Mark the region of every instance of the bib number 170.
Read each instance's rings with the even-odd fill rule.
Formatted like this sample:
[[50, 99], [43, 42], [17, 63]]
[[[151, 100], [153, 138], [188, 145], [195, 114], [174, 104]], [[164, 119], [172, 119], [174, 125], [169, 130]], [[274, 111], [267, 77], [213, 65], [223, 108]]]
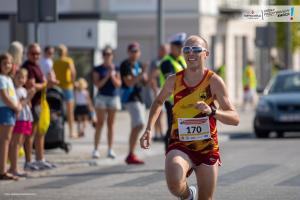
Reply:
[[190, 134], [197, 133], [201, 133], [201, 126], [190, 126], [186, 127], [187, 129], [187, 133]]

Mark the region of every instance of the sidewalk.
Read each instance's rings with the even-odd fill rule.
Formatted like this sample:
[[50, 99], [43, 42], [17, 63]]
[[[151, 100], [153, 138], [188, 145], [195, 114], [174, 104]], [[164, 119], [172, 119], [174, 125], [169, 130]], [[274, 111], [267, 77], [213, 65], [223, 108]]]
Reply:
[[[44, 174], [54, 173], [58, 170], [68, 169], [81, 167], [125, 164], [125, 158], [128, 152], [128, 141], [130, 130], [130, 121], [129, 114], [125, 111], [121, 111], [116, 114], [115, 129], [115, 136], [113, 149], [117, 155], [116, 159], [111, 159], [106, 157], [107, 153], [107, 131], [106, 125], [103, 127], [100, 145], [100, 151], [101, 157], [98, 159], [92, 159], [93, 144], [94, 132], [94, 128], [89, 124], [86, 131], [85, 137], [77, 139], [68, 139], [68, 133], [67, 126], [65, 126], [65, 135], [66, 141], [72, 144], [72, 150], [67, 154], [61, 149], [46, 150], [46, 159], [58, 165], [56, 169], [37, 172], [32, 173], [32, 176], [41, 176]], [[220, 143], [228, 141], [231, 133], [243, 132], [244, 129], [251, 129], [252, 121], [253, 112], [252, 111], [245, 113], [241, 113], [241, 121], [239, 127], [234, 127], [218, 123], [219, 137], [219, 141]], [[147, 157], [160, 154], [164, 157], [164, 144], [161, 142], [152, 142], [152, 147], [148, 150], [144, 150], [137, 146], [137, 155], [144, 159], [147, 164]], [[148, 110], [146, 114], [148, 117]]]

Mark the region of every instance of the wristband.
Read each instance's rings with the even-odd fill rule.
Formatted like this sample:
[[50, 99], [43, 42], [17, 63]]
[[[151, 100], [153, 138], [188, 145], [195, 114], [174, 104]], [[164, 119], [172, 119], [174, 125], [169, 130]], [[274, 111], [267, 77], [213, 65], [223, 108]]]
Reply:
[[215, 116], [217, 109], [216, 107], [212, 106], [210, 106], [211, 110], [211, 114], [210, 112], [209, 116]]

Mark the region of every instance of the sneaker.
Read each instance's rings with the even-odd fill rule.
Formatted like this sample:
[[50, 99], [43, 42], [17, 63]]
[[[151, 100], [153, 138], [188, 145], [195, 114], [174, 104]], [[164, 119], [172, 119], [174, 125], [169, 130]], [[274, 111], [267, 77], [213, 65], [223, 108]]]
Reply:
[[97, 159], [100, 157], [100, 154], [98, 150], [93, 150], [92, 154], [92, 158]]
[[45, 160], [43, 161], [48, 165], [52, 167], [50, 168], [56, 168], [58, 166], [56, 165], [55, 164]]
[[38, 166], [39, 170], [52, 169], [53, 168], [52, 164], [49, 163], [45, 161], [41, 160], [40, 161], [36, 161], [34, 164], [34, 165]]
[[134, 154], [129, 154], [126, 159], [125, 162], [128, 164], [144, 164], [144, 161], [137, 158], [138, 157]]
[[39, 168], [36, 164], [35, 166], [35, 163], [31, 162], [26, 162], [24, 165], [24, 170], [27, 171], [34, 171], [39, 170]]
[[115, 152], [111, 149], [109, 149], [107, 155], [108, 159], [109, 158], [115, 159], [116, 157], [116, 156]]
[[192, 194], [192, 200], [196, 200], [197, 190], [195, 186], [189, 186], [190, 193]]

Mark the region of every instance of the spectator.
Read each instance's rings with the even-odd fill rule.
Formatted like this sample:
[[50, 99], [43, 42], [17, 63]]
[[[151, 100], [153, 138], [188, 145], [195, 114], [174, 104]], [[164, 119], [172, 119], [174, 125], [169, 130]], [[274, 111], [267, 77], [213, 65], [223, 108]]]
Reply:
[[[46, 161], [44, 155], [44, 147], [45, 135], [39, 133], [37, 128], [41, 109], [40, 105], [41, 101], [41, 91], [47, 86], [47, 82], [40, 68], [39, 63], [41, 51], [39, 44], [33, 43], [28, 46], [27, 53], [27, 60], [23, 63], [22, 68], [25, 68], [28, 72], [28, 79], [26, 85], [26, 90], [35, 90], [36, 92], [31, 101], [33, 118], [33, 130], [31, 135], [25, 135], [25, 157], [26, 161], [24, 167], [25, 170], [37, 170], [50, 169], [54, 167], [54, 165]], [[33, 142], [34, 142], [36, 157], [36, 162], [32, 162], [31, 156], [32, 152]]]
[[0, 113], [1, 111], [0, 120], [0, 180], [18, 180], [18, 177], [11, 174], [6, 171], [6, 167], [8, 154], [8, 150], [11, 136], [15, 122], [15, 114], [19, 112], [22, 108], [22, 107], [17, 98], [12, 80], [11, 80], [10, 76], [12, 72], [12, 66], [13, 60], [11, 55], [7, 53], [0, 55]]
[[145, 107], [142, 100], [141, 94], [141, 90], [142, 86], [146, 83], [147, 79], [147, 75], [145, 71], [145, 67], [143, 65], [139, 60], [141, 53], [140, 46], [138, 42], [134, 42], [128, 45], [128, 59], [124, 60], [121, 65], [120, 70], [122, 81], [122, 92], [121, 99], [126, 109], [129, 113], [131, 118], [131, 131], [129, 141], [129, 153], [125, 161], [128, 164], [144, 164], [144, 161], [140, 160], [135, 154], [136, 145], [138, 138], [139, 133], [141, 132], [144, 126], [145, 122]]
[[94, 68], [93, 73], [93, 80], [94, 84], [98, 89], [98, 93], [95, 99], [95, 104], [97, 116], [97, 120], [95, 136], [94, 143], [94, 150], [92, 154], [92, 158], [99, 158], [100, 156], [98, 149], [101, 133], [106, 116], [107, 114], [107, 128], [108, 148], [107, 157], [111, 158], [115, 158], [117, 156], [113, 150], [114, 130], [114, 123], [116, 111], [121, 108], [119, 95], [117, 90], [121, 85], [121, 80], [120, 76], [119, 69], [113, 62], [114, 57], [112, 48], [107, 47], [103, 49], [102, 54], [104, 61], [100, 66]]
[[[160, 63], [165, 56], [168, 55], [169, 51], [169, 46], [166, 44], [164, 44], [160, 46], [158, 53], [158, 57], [151, 62], [150, 69], [150, 77], [149, 82], [152, 92], [155, 99], [161, 89], [160, 78], [159, 80], [160, 72]], [[164, 141], [163, 130], [163, 126], [162, 119], [163, 112], [161, 112], [155, 124], [155, 131], [153, 140], [156, 141]]]
[[14, 76], [16, 72], [20, 67], [23, 61], [23, 57], [24, 49], [23, 45], [19, 42], [17, 41], [15, 41], [11, 43], [9, 48], [8, 51], [11, 54], [13, 58], [13, 70], [12, 75]]
[[69, 134], [70, 138], [77, 138], [79, 134], [74, 131], [74, 95], [73, 90], [74, 86], [74, 82], [76, 79], [76, 71], [73, 60], [72, 58], [68, 57], [68, 50], [66, 46], [64, 45], [59, 45], [58, 48], [58, 53], [59, 57], [56, 61], [55, 59], [53, 67], [57, 79], [59, 82], [58, 87], [62, 88], [64, 96], [64, 100], [66, 104], [67, 118], [69, 130]]
[[77, 125], [78, 129], [79, 137], [83, 137], [85, 132], [86, 124], [89, 119], [90, 114], [95, 111], [94, 110], [94, 109], [90, 95], [88, 89], [87, 91], [88, 85], [87, 81], [83, 78], [79, 78], [77, 82], [75, 82], [75, 100], [76, 104], [75, 109], [75, 118], [77, 121]]
[[247, 103], [250, 103], [253, 108], [255, 103], [256, 97], [256, 93], [257, 81], [254, 66], [252, 61], [248, 61], [248, 63], [244, 69], [243, 74], [243, 83], [244, 95], [243, 110], [247, 109], [246, 108]]
[[17, 71], [14, 79], [16, 94], [18, 99], [22, 106], [22, 111], [18, 114], [16, 123], [15, 124], [9, 150], [9, 159], [11, 164], [10, 167], [9, 172], [14, 175], [20, 177], [25, 177], [28, 175], [18, 169], [18, 154], [19, 148], [23, 146], [24, 142], [24, 136], [30, 136], [32, 133], [32, 124], [33, 118], [29, 104], [34, 94], [34, 89], [27, 93], [27, 90], [23, 87], [27, 81], [28, 77], [28, 71], [23, 68]]
[[40, 62], [40, 66], [42, 71], [44, 75], [47, 79], [48, 85], [48, 87], [51, 87], [59, 83], [58, 82], [56, 79], [56, 77], [53, 68], [53, 64], [54, 48], [50, 46], [46, 46], [44, 49], [43, 58], [41, 58]]

